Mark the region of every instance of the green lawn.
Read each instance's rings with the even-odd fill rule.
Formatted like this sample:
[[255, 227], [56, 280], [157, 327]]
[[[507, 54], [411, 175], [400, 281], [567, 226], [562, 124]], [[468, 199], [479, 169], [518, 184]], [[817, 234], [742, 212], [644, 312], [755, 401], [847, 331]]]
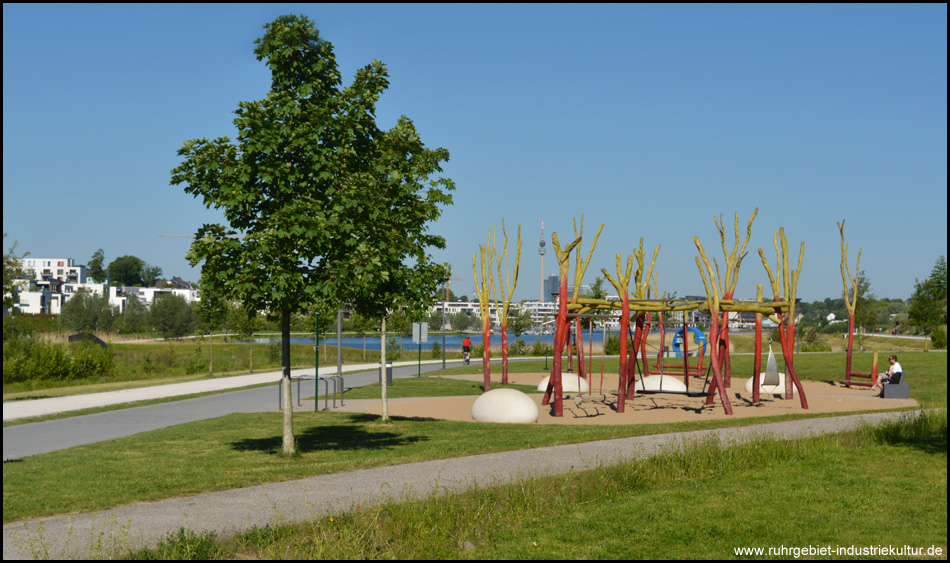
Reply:
[[[753, 558], [798, 558], [794, 551], [770, 556], [768, 549], [904, 547], [941, 549], [946, 559], [947, 537], [947, 423], [946, 410], [873, 428], [795, 441], [776, 441], [760, 438], [727, 449], [714, 439], [692, 444], [681, 451], [671, 450], [654, 458], [560, 476], [531, 479], [503, 486], [453, 493], [425, 500], [359, 507], [350, 512], [289, 526], [279, 524], [251, 530], [221, 541], [208, 534], [198, 536], [184, 529], [155, 549], [132, 554], [144, 558], [193, 557], [231, 559], [627, 559], [734, 559], [738, 548], [762, 548], [764, 553]], [[894, 558], [841, 554], [833, 558]]]
[[[280, 413], [239, 414], [167, 428], [120, 439], [30, 457], [3, 465], [3, 522], [75, 511], [89, 511], [135, 502], [370, 467], [557, 444], [705, 428], [757, 424], [783, 419], [818, 416], [806, 413], [784, 417], [625, 426], [586, 426], [582, 427], [522, 425], [514, 433], [511, 426], [431, 420], [396, 420], [391, 424], [381, 424], [375, 416], [329, 412], [295, 414], [295, 429], [300, 455], [289, 459], [280, 455]], [[946, 353], [901, 354], [915, 398], [928, 407], [946, 407]], [[814, 379], [836, 378], [843, 362], [840, 354], [800, 355], [796, 361], [800, 371], [809, 372]], [[512, 364], [512, 369], [536, 371], [539, 366]], [[123, 479], [102, 479], [103, 475], [121, 475]], [[405, 382], [407, 390], [412, 380], [400, 380], [393, 390]], [[751, 359], [735, 358], [738, 366]], [[429, 378], [417, 382], [425, 386]], [[471, 383], [453, 381], [451, 385]]]

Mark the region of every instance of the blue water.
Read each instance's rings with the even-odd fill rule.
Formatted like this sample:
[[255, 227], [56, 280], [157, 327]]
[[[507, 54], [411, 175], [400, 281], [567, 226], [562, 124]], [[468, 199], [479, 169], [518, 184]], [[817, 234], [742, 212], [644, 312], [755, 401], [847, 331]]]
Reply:
[[[543, 343], [553, 345], [554, 339], [553, 333], [545, 335], [523, 335], [521, 339], [529, 346], [539, 340]], [[461, 350], [464, 335], [445, 335], [445, 346], [447, 350]], [[342, 338], [342, 345], [347, 348], [364, 349], [364, 337], [355, 336], [351, 337], [347, 336]], [[428, 342], [421, 344], [421, 350], [431, 350], [433, 342], [442, 346], [442, 334], [429, 332]], [[380, 350], [380, 339], [379, 334], [365, 336], [365, 349], [370, 350]], [[412, 337], [401, 337], [402, 350], [416, 350], [418, 345], [412, 341]], [[314, 337], [292, 337], [290, 343], [299, 344], [314, 344]], [[321, 336], [320, 344], [335, 347], [337, 342], [335, 335], [326, 337]], [[482, 334], [468, 334], [474, 345], [479, 345], [483, 343]], [[501, 346], [501, 334], [493, 334], [491, 338], [491, 346]], [[603, 333], [598, 331], [593, 337], [593, 342], [601, 345]], [[508, 336], [509, 345], [515, 342], [515, 335], [509, 331]], [[268, 343], [271, 339], [255, 339], [255, 343]], [[589, 335], [585, 333], [585, 345], [589, 340]]]

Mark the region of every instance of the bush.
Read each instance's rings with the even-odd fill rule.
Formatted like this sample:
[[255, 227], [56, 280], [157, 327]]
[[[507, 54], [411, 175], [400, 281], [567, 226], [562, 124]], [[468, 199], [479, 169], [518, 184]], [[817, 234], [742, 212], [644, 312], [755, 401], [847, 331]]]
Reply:
[[281, 340], [277, 338], [271, 338], [267, 344], [266, 353], [267, 358], [270, 363], [280, 365], [282, 361], [281, 356], [282, 352], [281, 349]]
[[115, 364], [114, 354], [111, 349], [104, 349], [100, 346], [91, 342], [82, 342], [72, 346], [70, 373], [70, 379], [79, 379], [91, 377], [112, 375]]
[[520, 338], [516, 338], [514, 342], [508, 345], [508, 354], [511, 356], [522, 356], [527, 354], [528, 350], [527, 344]]
[[946, 331], [940, 327], [936, 327], [931, 333], [931, 340], [932, 344], [935, 349], [943, 349], [947, 347], [948, 343], [948, 339]]
[[531, 356], [543, 356], [547, 355], [549, 356], [553, 355], [553, 347], [551, 344], [543, 343], [538, 338], [535, 343], [532, 344], [531, 351]]
[[86, 342], [75, 344], [55, 344], [41, 340], [26, 339], [16, 343], [9, 343], [5, 346], [3, 366], [3, 383], [13, 383], [34, 380], [42, 380], [63, 381], [101, 376], [112, 375], [115, 365], [115, 358], [112, 349], [104, 349], [94, 343]]
[[433, 342], [430, 354], [432, 359], [441, 359], [442, 350], [441, 345], [437, 342]]

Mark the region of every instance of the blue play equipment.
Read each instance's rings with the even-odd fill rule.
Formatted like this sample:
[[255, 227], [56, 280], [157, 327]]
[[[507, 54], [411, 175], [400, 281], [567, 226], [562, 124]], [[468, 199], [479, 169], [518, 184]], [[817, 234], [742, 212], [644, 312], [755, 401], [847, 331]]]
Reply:
[[[694, 327], [689, 327], [688, 330], [693, 336], [693, 343], [697, 345], [702, 345], [702, 352], [705, 356], [707, 341], [704, 332]], [[684, 329], [681, 329], [675, 333], [673, 339], [673, 350], [676, 352], [675, 357], [683, 357], [682, 348]], [[694, 346], [690, 345], [689, 350], [695, 350]]]

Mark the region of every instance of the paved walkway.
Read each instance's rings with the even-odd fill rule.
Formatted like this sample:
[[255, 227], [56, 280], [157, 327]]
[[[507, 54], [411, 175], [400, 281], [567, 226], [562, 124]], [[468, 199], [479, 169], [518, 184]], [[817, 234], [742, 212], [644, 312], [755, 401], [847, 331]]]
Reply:
[[671, 444], [715, 436], [728, 443], [766, 434], [787, 439], [851, 429], [865, 421], [873, 423], [906, 414], [887, 412], [871, 414], [810, 419], [744, 427], [707, 430], [548, 447], [368, 469], [132, 505], [94, 513], [39, 519], [30, 523], [18, 522], [4, 525], [3, 559], [43, 556], [50, 558], [108, 556], [98, 550], [116, 546], [126, 549], [152, 545], [169, 533], [185, 526], [196, 532], [211, 531], [224, 535], [235, 534], [252, 526], [303, 521], [322, 516], [338, 514], [357, 504], [378, 503], [390, 498], [402, 499], [417, 498], [475, 487], [500, 484], [526, 477], [567, 473], [652, 455]]
[[[262, 384], [279, 382], [282, 375], [281, 370], [263, 373], [201, 380], [182, 383], [143, 387], [116, 391], [40, 399], [7, 402], [3, 402], [3, 421], [32, 417], [133, 402], [196, 394], [247, 387]], [[343, 373], [361, 372], [379, 369], [377, 364], [344, 365], [342, 369]], [[320, 377], [337, 375], [337, 366], [320, 367]], [[291, 371], [292, 378], [307, 375], [313, 376], [313, 370], [300, 369]], [[418, 362], [414, 361], [394, 362], [394, 367], [405, 366], [415, 366]], [[424, 365], [441, 364], [441, 360], [428, 360], [420, 362]]]

